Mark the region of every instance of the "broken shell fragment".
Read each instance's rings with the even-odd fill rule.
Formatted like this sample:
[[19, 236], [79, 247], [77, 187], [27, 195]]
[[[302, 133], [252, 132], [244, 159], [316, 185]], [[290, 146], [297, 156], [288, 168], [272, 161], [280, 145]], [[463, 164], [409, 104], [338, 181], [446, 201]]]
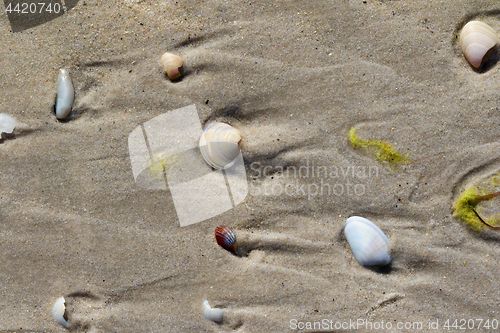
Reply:
[[241, 136], [238, 130], [227, 124], [219, 122], [215, 122], [205, 127], [200, 139], [199, 144], [202, 155], [206, 162], [215, 169], [219, 169], [230, 168], [240, 153], [239, 143], [241, 139]]
[[5, 133], [12, 133], [17, 124], [17, 122], [15, 118], [3, 113], [0, 113], [0, 140], [2, 137], [2, 132]]
[[174, 54], [170, 53], [166, 52], [168, 53], [164, 53], [160, 60], [160, 64], [164, 67], [165, 72], [171, 81], [172, 80], [178, 78], [181, 74], [179, 70], [183, 65], [183, 59], [180, 57]]
[[216, 227], [215, 232], [215, 237], [218, 244], [220, 246], [228, 251], [232, 252], [236, 254], [236, 238], [233, 232], [230, 228], [226, 227]]
[[462, 51], [470, 64], [475, 68], [479, 68], [486, 53], [492, 48], [499, 43], [498, 33], [490, 26], [480, 21], [471, 21], [464, 26], [460, 34], [460, 43]]
[[66, 328], [69, 328], [69, 324], [64, 317], [66, 308], [65, 305], [65, 301], [64, 297], [59, 297], [56, 301], [53, 307], [52, 312], [53, 318], [61, 325]]
[[384, 233], [372, 222], [364, 218], [356, 216], [352, 216], [345, 221], [344, 233], [353, 254], [357, 261], [363, 266], [384, 266], [389, 264], [392, 260], [388, 252], [388, 239]]
[[72, 108], [73, 103], [74, 99], [74, 90], [72, 82], [70, 77], [67, 71], [63, 69], [60, 69], [57, 81], [57, 90], [56, 113], [56, 117], [59, 119], [63, 119], [68, 116]]
[[205, 318], [213, 321], [217, 323], [221, 323], [223, 319], [223, 315], [224, 311], [223, 309], [215, 308], [211, 308], [207, 300], [204, 300], [203, 305], [203, 314]]

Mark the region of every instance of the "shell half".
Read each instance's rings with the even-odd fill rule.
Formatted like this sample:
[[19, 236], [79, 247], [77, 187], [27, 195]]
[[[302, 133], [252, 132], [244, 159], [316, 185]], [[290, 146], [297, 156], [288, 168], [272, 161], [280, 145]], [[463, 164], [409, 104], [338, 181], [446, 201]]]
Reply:
[[479, 68], [486, 53], [492, 48], [499, 43], [498, 33], [490, 26], [480, 21], [471, 21], [464, 26], [460, 34], [460, 43], [462, 51], [470, 64], [475, 68]]
[[72, 82], [68, 72], [64, 69], [60, 69], [57, 81], [57, 91], [56, 112], [56, 116], [58, 119], [62, 119], [68, 116], [72, 108], [74, 100], [74, 90]]
[[233, 232], [230, 228], [226, 227], [216, 227], [215, 232], [215, 237], [218, 244], [220, 246], [228, 251], [232, 252], [236, 254], [236, 238]]
[[199, 143], [200, 150], [205, 161], [211, 166], [216, 169], [222, 169], [231, 167], [240, 153], [239, 143], [241, 139], [241, 136], [238, 130], [227, 124], [219, 122], [215, 122], [206, 126], [201, 136]]
[[17, 122], [15, 118], [6, 114], [2, 113], [0, 113], [0, 140], [2, 136], [2, 132], [5, 133], [12, 133], [17, 124]]
[[388, 239], [384, 233], [372, 222], [364, 218], [356, 216], [354, 216], [347, 219], [345, 224], [344, 231], [347, 240], [350, 246], [352, 252], [357, 261], [363, 266], [384, 266], [389, 264], [392, 260], [388, 252]]
[[203, 304], [203, 314], [206, 319], [219, 323], [221, 323], [223, 319], [223, 315], [224, 311], [223, 309], [215, 308], [211, 308], [208, 301], [204, 299]]
[[183, 65], [183, 59], [180, 57], [174, 54], [167, 52], [162, 55], [162, 56], [160, 60], [160, 64], [164, 67], [165, 72], [169, 78], [171, 80], [175, 79], [181, 76], [181, 74], [179, 70]]
[[64, 297], [61, 297], [56, 300], [52, 310], [52, 315], [54, 319], [58, 323], [64, 327], [69, 329], [69, 324], [64, 317], [66, 308], [65, 305], [65, 301]]

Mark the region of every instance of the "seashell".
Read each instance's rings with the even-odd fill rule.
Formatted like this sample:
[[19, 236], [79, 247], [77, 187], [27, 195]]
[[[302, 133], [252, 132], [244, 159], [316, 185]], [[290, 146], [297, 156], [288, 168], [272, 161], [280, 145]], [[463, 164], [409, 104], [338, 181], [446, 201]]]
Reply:
[[215, 232], [215, 237], [218, 244], [220, 246], [228, 251], [232, 252], [236, 254], [236, 238], [233, 232], [230, 228], [221, 226], [223, 227], [216, 227]]
[[202, 155], [206, 162], [215, 169], [230, 168], [240, 153], [240, 149], [238, 143], [240, 142], [241, 138], [239, 131], [226, 123], [216, 122], [205, 127], [200, 139], [199, 144]]
[[466, 58], [471, 65], [476, 68], [479, 68], [486, 53], [492, 48], [499, 43], [498, 35], [492, 27], [480, 21], [470, 21], [462, 29], [460, 36], [460, 40], [461, 48]]
[[74, 90], [72, 82], [70, 77], [67, 71], [63, 69], [60, 69], [57, 81], [57, 91], [56, 114], [57, 119], [63, 119], [68, 116], [72, 108], [73, 103], [74, 99]]
[[223, 319], [223, 315], [224, 311], [223, 309], [215, 308], [211, 308], [207, 300], [203, 300], [203, 314], [205, 318], [213, 321], [219, 323], [221, 323]]
[[69, 328], [69, 324], [64, 317], [66, 308], [65, 305], [65, 301], [64, 297], [59, 297], [56, 301], [53, 307], [52, 312], [53, 318], [61, 325], [66, 328]]
[[179, 70], [183, 65], [183, 59], [175, 54], [169, 53], [168, 52], [163, 54], [160, 60], [160, 64], [164, 67], [164, 69], [170, 80], [176, 79], [176, 78], [180, 77], [181, 74]]
[[12, 133], [17, 123], [16, 119], [6, 114], [2, 113], [0, 113], [0, 140], [2, 136], [1, 137], [2, 132], [5, 133]]
[[352, 252], [357, 261], [363, 266], [383, 266], [388, 264], [391, 262], [391, 258], [388, 252], [388, 239], [382, 231], [372, 222], [364, 218], [356, 216], [354, 216], [347, 219], [345, 224], [344, 231], [347, 240], [350, 246]]

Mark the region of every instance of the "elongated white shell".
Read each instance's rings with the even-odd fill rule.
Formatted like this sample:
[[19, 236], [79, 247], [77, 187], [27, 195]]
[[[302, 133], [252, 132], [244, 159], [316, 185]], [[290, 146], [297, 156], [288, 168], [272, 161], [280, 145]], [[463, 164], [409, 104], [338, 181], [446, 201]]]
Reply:
[[372, 222], [364, 218], [356, 216], [354, 216], [347, 219], [344, 230], [345, 235], [354, 256], [359, 263], [363, 266], [383, 266], [388, 264], [391, 262], [391, 258], [388, 252], [388, 239], [382, 231]]
[[207, 300], [204, 300], [203, 305], [203, 314], [206, 319], [219, 323], [221, 323], [223, 319], [223, 315], [224, 311], [223, 309], [215, 308], [211, 308]]
[[208, 164], [216, 169], [230, 168], [234, 163], [234, 161], [240, 153], [239, 144], [241, 137], [239, 131], [227, 124], [218, 122], [207, 125], [201, 136], [199, 143], [200, 149], [203, 157]]
[[181, 75], [179, 69], [179, 68], [183, 66], [183, 59], [180, 57], [174, 54], [166, 52], [162, 56], [160, 60], [160, 64], [164, 67], [164, 69], [170, 80], [176, 79], [177, 78]]
[[498, 34], [491, 26], [479, 21], [470, 21], [463, 28], [460, 35], [460, 41], [462, 52], [471, 65], [476, 68], [480, 67], [482, 61], [485, 54], [499, 42]]
[[72, 108], [73, 103], [74, 99], [74, 90], [72, 82], [70, 77], [67, 71], [63, 69], [60, 69], [57, 81], [57, 93], [56, 112], [56, 116], [58, 119], [62, 119], [68, 116]]
[[53, 318], [61, 325], [66, 328], [70, 327], [69, 326], [69, 323], [65, 320], [64, 316], [66, 308], [65, 305], [65, 301], [64, 297], [59, 297], [56, 301], [53, 307], [52, 312]]
[[0, 113], [0, 140], [2, 136], [2, 132], [5, 133], [12, 133], [17, 123], [16, 119], [6, 114], [2, 113]]

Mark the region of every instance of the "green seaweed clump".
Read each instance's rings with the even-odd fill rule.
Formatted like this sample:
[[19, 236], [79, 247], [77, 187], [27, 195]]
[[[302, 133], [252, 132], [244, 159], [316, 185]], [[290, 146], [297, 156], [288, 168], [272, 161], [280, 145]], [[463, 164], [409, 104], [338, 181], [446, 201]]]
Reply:
[[488, 200], [500, 195], [500, 192], [483, 195], [480, 192], [479, 188], [475, 186], [470, 186], [463, 192], [459, 196], [453, 207], [453, 215], [465, 222], [475, 231], [482, 231], [487, 226], [494, 229], [500, 229], [500, 227], [496, 227], [497, 222], [495, 217], [484, 219], [479, 215], [476, 208], [479, 203], [485, 200]]
[[483, 230], [485, 225], [481, 221], [475, 211], [475, 208], [481, 200], [478, 200], [479, 192], [477, 187], [472, 186], [463, 191], [458, 198], [453, 207], [453, 215], [458, 218], [467, 223], [472, 229], [476, 231]]
[[349, 132], [349, 141], [353, 144], [354, 148], [360, 147], [371, 150], [375, 158], [380, 162], [387, 162], [391, 163], [395, 165], [399, 163], [404, 164], [409, 163], [409, 158], [408, 154], [403, 155], [397, 152], [395, 148], [389, 143], [381, 140], [377, 140], [373, 139], [369, 140], [365, 140], [361, 139], [356, 136], [356, 131], [354, 127], [352, 127]]

